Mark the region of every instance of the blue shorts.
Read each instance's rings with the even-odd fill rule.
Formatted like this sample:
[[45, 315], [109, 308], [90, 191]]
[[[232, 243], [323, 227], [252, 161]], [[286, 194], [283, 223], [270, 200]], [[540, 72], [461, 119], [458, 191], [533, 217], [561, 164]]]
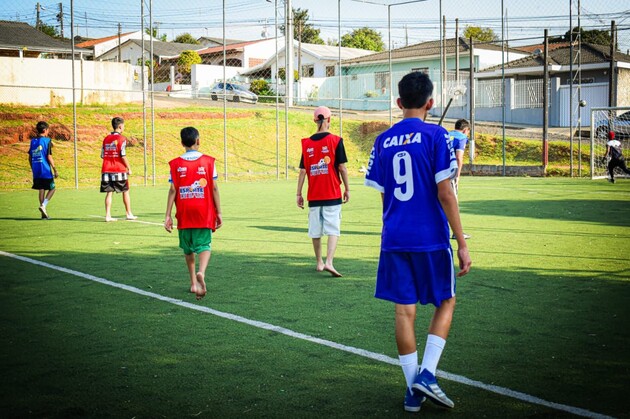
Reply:
[[432, 304], [438, 308], [443, 301], [454, 297], [456, 284], [453, 261], [452, 248], [429, 252], [385, 252], [381, 250], [377, 274], [375, 297], [405, 305], [419, 303], [423, 305]]

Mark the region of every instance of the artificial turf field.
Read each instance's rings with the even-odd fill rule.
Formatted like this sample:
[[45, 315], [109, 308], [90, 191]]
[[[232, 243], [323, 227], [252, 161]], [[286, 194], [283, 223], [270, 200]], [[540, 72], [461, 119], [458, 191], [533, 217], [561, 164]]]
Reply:
[[[52, 220], [39, 220], [36, 191], [0, 192], [0, 250], [26, 259], [0, 255], [0, 333], [3, 339], [0, 361], [0, 417], [127, 417], [131, 418], [236, 417], [410, 417], [403, 410], [404, 378], [398, 365], [393, 333], [393, 304], [372, 298], [380, 239], [380, 196], [353, 178], [351, 202], [343, 207], [342, 234], [334, 266], [345, 275], [340, 280], [315, 271], [305, 212], [294, 206], [295, 180], [220, 184], [224, 225], [213, 237], [213, 256], [207, 274], [208, 296], [198, 303], [188, 291], [187, 271], [174, 234], [169, 235], [162, 227], [167, 187], [132, 188], [132, 205], [139, 222], [104, 223], [103, 197], [96, 189], [59, 189], [48, 208]], [[623, 179], [613, 185], [601, 180], [464, 177], [460, 187], [460, 205], [473, 263], [472, 273], [458, 280], [455, 319], [439, 368], [448, 375], [439, 383], [456, 405], [450, 412], [425, 402], [420, 415], [432, 417], [559, 417], [577, 415], [629, 417], [630, 337], [630, 181]], [[431, 308], [418, 311], [419, 352], [423, 350]], [[113, 215], [124, 216], [121, 196], [114, 196]]]

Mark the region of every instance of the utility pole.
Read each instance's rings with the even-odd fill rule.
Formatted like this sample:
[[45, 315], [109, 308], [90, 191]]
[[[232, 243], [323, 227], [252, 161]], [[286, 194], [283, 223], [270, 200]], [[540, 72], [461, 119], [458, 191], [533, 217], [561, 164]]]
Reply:
[[460, 60], [460, 53], [459, 46], [460, 42], [459, 37], [459, 20], [457, 17], [455, 20], [455, 71], [456, 85], [459, 86], [460, 77], [459, 79], [460, 64], [459, 62]]
[[408, 28], [406, 24], [404, 25], [405, 29], [405, 46], [406, 46], [410, 45], [408, 43]]
[[549, 86], [549, 70], [548, 47], [548, 29], [544, 29], [544, 40], [543, 59], [544, 61], [543, 76], [543, 132], [542, 163], [543, 169], [546, 172], [548, 164], [548, 136], [549, 114], [549, 94], [548, 90]]
[[[118, 61], [119, 63], [122, 62], [121, 51], [121, 23], [118, 23]], [[142, 66], [144, 64], [143, 62]]]
[[37, 3], [36, 4], [36, 29], [39, 30], [40, 30], [41, 26], [40, 16], [41, 6], [39, 2]]
[[60, 2], [59, 5], [59, 12], [57, 16], [58, 23], [59, 21], [60, 23], [60, 32], [61, 38], [64, 38], [64, 27], [63, 16], [64, 18], [63, 11], [63, 3]]
[[86, 38], [88, 38], [89, 37], [88, 30], [87, 11], [86, 13], [85, 11], [85, 24], [86, 34]]

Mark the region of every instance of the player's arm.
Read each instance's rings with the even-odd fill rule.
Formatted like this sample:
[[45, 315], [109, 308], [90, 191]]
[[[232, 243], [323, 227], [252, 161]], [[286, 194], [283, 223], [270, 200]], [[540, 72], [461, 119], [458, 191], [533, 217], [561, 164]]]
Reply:
[[221, 227], [222, 225], [222, 218], [220, 201], [220, 197], [218, 185], [216, 181], [216, 179], [213, 183], [213, 192], [212, 190], [214, 203], [215, 206], [217, 219], [216, 226], [217, 229]]
[[164, 226], [167, 232], [171, 232], [173, 228], [173, 220], [171, 216], [173, 206], [175, 201], [176, 193], [175, 187], [173, 183], [171, 183], [170, 188], [168, 193], [166, 213], [165, 217]]
[[306, 177], [307, 174], [306, 169], [302, 168], [301, 167], [300, 172], [298, 177], [297, 192], [296, 197], [297, 205], [298, 207], [303, 209], [304, 207], [304, 199], [302, 195], [302, 191], [303, 187]]
[[348, 202], [350, 198], [350, 194], [348, 176], [348, 172], [347, 168], [344, 163], [338, 165], [338, 169], [341, 176], [342, 181], [344, 185], [345, 189], [343, 196], [343, 203], [347, 203]]
[[456, 158], [458, 167], [456, 177], [456, 182], [458, 183], [463, 165], [464, 151], [465, 150], [456, 150]]
[[438, 190], [438, 198], [457, 241], [458, 247], [457, 253], [458, 257], [460, 270], [457, 276], [462, 276], [468, 273], [472, 264], [466, 242], [463, 235], [463, 230], [460, 218], [457, 200], [448, 180], [447, 178], [437, 184]]
[[128, 174], [131, 175], [132, 173], [130, 166], [130, 164], [126, 156], [121, 156], [122, 160], [126, 168]]
[[58, 177], [58, 173], [56, 168], [55, 165], [54, 160], [52, 156], [52, 150], [53, 144], [52, 141], [49, 145], [47, 160], [50, 166], [53, 171], [54, 177], [56, 178]]

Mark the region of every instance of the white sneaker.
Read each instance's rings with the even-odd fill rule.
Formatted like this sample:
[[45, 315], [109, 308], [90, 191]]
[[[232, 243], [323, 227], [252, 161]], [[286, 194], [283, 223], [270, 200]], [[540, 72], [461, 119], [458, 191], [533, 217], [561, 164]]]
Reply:
[[114, 222], [118, 220], [115, 218], [109, 217], [105, 217], [105, 221], [108, 222]]
[[46, 206], [42, 205], [39, 206], [39, 211], [41, 212], [43, 220], [44, 219], [49, 219], [49, 217], [46, 210]]
[[132, 215], [134, 214], [127, 214], [126, 219], [127, 220], [135, 220], [139, 217]]

